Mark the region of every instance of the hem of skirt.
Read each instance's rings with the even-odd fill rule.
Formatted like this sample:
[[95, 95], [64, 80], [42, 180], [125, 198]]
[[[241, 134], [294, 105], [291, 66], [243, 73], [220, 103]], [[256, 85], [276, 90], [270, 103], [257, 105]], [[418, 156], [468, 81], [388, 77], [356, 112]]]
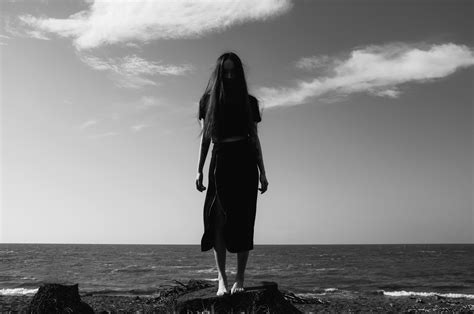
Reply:
[[[238, 253], [252, 250], [254, 249], [254, 245], [252, 243], [252, 245], [245, 248], [239, 248], [237, 249], [226, 247], [226, 250], [231, 253]], [[208, 244], [201, 244], [201, 252], [205, 252], [210, 250], [215, 247], [214, 246], [213, 244], [206, 243]]]
[[231, 253], [237, 253], [253, 250], [254, 248], [253, 244], [252, 246], [248, 247], [249, 248], [235, 249], [231, 249], [227, 248], [227, 252], [228, 251]]

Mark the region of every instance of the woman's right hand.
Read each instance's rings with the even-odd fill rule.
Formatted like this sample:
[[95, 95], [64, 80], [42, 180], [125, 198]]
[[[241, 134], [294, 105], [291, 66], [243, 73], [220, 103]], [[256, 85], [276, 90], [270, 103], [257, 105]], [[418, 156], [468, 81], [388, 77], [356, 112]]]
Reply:
[[205, 190], [206, 190], [206, 188], [203, 184], [203, 176], [202, 172], [198, 172], [196, 180], [196, 186], [197, 190], [201, 192]]

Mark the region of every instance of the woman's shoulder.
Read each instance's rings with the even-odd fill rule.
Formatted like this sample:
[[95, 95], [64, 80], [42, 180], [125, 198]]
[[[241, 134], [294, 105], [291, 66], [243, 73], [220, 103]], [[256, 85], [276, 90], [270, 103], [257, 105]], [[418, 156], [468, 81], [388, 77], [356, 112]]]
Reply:
[[208, 99], [210, 95], [209, 93], [204, 93], [201, 97], [200, 101], [204, 101]]
[[258, 99], [254, 96], [250, 94], [248, 94], [248, 95], [250, 102], [258, 105]]

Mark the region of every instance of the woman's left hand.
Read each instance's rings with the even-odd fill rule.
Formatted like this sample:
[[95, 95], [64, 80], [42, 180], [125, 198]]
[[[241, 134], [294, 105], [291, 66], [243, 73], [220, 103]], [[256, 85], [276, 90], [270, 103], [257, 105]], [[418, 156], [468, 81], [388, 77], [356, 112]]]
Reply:
[[261, 195], [262, 194], [266, 191], [268, 187], [268, 183], [265, 172], [261, 172], [260, 174], [260, 178], [261, 188], [259, 188], [257, 189], [261, 191]]

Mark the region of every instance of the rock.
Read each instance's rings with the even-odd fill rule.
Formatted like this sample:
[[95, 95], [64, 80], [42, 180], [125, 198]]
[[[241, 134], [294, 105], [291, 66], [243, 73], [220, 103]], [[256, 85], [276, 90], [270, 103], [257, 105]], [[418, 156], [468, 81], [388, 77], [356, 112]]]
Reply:
[[421, 298], [417, 298], [416, 301], [418, 303], [424, 303], [422, 299]]
[[40, 286], [37, 292], [33, 297], [28, 307], [27, 312], [40, 313], [94, 313], [94, 310], [87, 304], [81, 301], [78, 289], [78, 284], [70, 285], [66, 285], [51, 283]]
[[246, 287], [244, 291], [232, 295], [216, 296], [217, 287], [210, 287], [184, 294], [178, 297], [176, 307], [177, 313], [184, 313], [202, 311], [209, 311], [213, 313], [224, 313], [244, 311], [244, 312], [285, 313], [303, 313], [286, 300], [278, 289], [277, 284], [273, 282], [262, 282], [262, 286]]

